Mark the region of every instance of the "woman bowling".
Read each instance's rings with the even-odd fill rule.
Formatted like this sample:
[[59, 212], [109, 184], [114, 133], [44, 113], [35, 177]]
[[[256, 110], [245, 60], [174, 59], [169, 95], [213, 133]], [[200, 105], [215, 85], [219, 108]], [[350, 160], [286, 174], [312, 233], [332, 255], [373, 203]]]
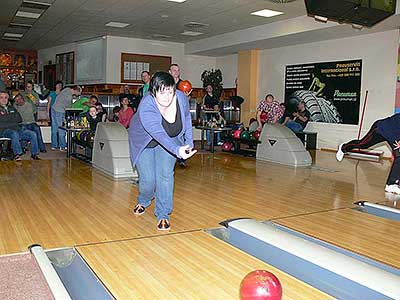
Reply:
[[173, 207], [174, 169], [176, 158], [188, 159], [198, 151], [193, 149], [192, 124], [188, 101], [186, 96], [181, 92], [176, 90], [174, 78], [166, 72], [156, 72], [150, 81], [149, 92], [142, 100], [137, 112], [132, 119], [129, 129], [129, 141], [131, 162], [135, 165], [139, 175], [139, 195], [133, 213], [140, 216], [151, 203], [152, 198], [155, 197], [155, 208], [154, 212], [157, 219], [157, 230], [170, 230], [170, 217]]
[[385, 191], [391, 193], [400, 194], [399, 180], [400, 178], [400, 151], [399, 153], [400, 145], [400, 114], [396, 114], [392, 116], [384, 119], [376, 120], [366, 135], [360, 140], [355, 140], [339, 145], [336, 157], [338, 161], [342, 161], [345, 153], [355, 149], [365, 149], [382, 142], [387, 142], [391, 147], [394, 160], [388, 177], [386, 182]]

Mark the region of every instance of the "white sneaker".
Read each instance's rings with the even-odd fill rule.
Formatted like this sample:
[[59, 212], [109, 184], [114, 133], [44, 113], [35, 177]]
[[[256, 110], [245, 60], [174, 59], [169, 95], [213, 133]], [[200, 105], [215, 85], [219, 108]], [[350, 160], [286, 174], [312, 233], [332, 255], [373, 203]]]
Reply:
[[344, 152], [342, 150], [342, 146], [345, 144], [343, 143], [339, 145], [338, 148], [336, 155], [336, 159], [340, 162], [342, 161], [344, 156]]
[[400, 195], [400, 186], [396, 184], [392, 184], [390, 185], [386, 185], [385, 188], [385, 192], [396, 194]]

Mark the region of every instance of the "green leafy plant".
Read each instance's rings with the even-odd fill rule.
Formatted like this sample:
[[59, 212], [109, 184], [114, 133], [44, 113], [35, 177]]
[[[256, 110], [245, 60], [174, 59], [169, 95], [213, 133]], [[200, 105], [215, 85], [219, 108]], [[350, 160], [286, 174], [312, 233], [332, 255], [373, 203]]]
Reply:
[[213, 69], [209, 70], [205, 70], [201, 75], [201, 79], [203, 83], [203, 88], [206, 88], [210, 84], [213, 88], [213, 94], [218, 98], [220, 98], [222, 94], [223, 90], [222, 75], [221, 71], [218, 69], [215, 70]]

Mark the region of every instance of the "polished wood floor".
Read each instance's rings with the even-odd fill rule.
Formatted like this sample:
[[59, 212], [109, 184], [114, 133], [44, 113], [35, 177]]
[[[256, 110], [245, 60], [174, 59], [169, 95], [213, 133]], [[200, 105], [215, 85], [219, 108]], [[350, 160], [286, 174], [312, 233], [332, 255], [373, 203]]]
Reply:
[[79, 251], [97, 274], [101, 274], [101, 278], [108, 287], [113, 295], [118, 299], [210, 299], [217, 300], [238, 299], [240, 282], [245, 275], [254, 270], [265, 269], [276, 275], [281, 282], [285, 300], [311, 300], [332, 299], [331, 297], [269, 265], [268, 265], [213, 237], [204, 232], [197, 231], [166, 236], [131, 240], [123, 242], [102, 244], [78, 247]]
[[[192, 158], [185, 169], [177, 168], [175, 178], [174, 211], [171, 218], [172, 229], [170, 233], [161, 233], [156, 230], [156, 220], [152, 212], [153, 206], [143, 216], [137, 217], [130, 212], [136, 203], [137, 187], [128, 182], [116, 182], [78, 161], [64, 159], [40, 161], [0, 162], [0, 255], [25, 251], [30, 244], [39, 243], [45, 248], [77, 246], [99, 276], [120, 299], [133, 299], [132, 295], [139, 293], [142, 300], [153, 287], [154, 282], [139, 288], [133, 288], [131, 282], [135, 282], [141, 276], [151, 276], [142, 264], [141, 271], [132, 271], [133, 266], [144, 257], [152, 262], [151, 268], [156, 268], [160, 259], [166, 262], [160, 267], [174, 272], [178, 279], [184, 276], [185, 272], [194, 272], [188, 264], [186, 252], [194, 259], [201, 254], [207, 243], [216, 249], [227, 247], [200, 231], [217, 226], [220, 221], [231, 218], [244, 217], [274, 221], [392, 265], [399, 267], [400, 258], [396, 251], [400, 245], [396, 238], [400, 225], [393, 221], [389, 221], [352, 210], [355, 201], [363, 200], [398, 207], [397, 198], [387, 199], [383, 189], [391, 162], [377, 163], [345, 159], [342, 163], [335, 162], [334, 153], [317, 151], [314, 155], [315, 165], [311, 168], [295, 168], [259, 162], [254, 159], [218, 153], [213, 156], [208, 153], [201, 153]], [[234, 254], [235, 250], [210, 250], [209, 257], [201, 261], [212, 276], [220, 276], [220, 270], [215, 267], [216, 256], [226, 251], [232, 254], [232, 259], [249, 261], [249, 265], [236, 270], [232, 275], [232, 285], [225, 286], [216, 279], [214, 289], [219, 298], [200, 296], [183, 297], [174, 299], [236, 299], [238, 279], [261, 262], [248, 258], [244, 253]], [[289, 287], [284, 299], [303, 299], [295, 295], [300, 291], [309, 290], [311, 299], [320, 292], [298, 285], [289, 279], [286, 283]], [[196, 273], [206, 284], [201, 287], [206, 289], [210, 279]], [[230, 264], [228, 256], [221, 256], [221, 265]], [[171, 293], [168, 287], [154, 293]], [[196, 250], [196, 243], [204, 245]], [[180, 252], [179, 245], [185, 245]]]

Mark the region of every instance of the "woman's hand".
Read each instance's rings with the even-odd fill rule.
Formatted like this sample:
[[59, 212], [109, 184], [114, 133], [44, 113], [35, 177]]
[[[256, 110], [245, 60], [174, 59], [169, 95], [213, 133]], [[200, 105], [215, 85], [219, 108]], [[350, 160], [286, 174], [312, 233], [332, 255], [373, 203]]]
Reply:
[[180, 157], [185, 160], [189, 158], [194, 155], [197, 151], [189, 146], [190, 145], [187, 145], [180, 147], [178, 152]]
[[395, 141], [393, 145], [394, 146], [394, 150], [396, 150], [400, 149], [400, 141]]

